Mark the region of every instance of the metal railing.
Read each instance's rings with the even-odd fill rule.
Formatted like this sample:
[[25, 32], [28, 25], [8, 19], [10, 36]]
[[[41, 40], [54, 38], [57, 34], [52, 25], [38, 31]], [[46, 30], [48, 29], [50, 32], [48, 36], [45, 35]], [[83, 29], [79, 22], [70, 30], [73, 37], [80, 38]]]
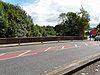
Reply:
[[81, 40], [88, 39], [86, 37], [72, 36], [57, 36], [55, 37], [39, 37], [25, 38], [0, 38], [0, 44], [13, 44], [20, 43], [18, 44], [23, 43], [37, 42], [42, 42], [51, 41], [55, 41], [68, 40]]

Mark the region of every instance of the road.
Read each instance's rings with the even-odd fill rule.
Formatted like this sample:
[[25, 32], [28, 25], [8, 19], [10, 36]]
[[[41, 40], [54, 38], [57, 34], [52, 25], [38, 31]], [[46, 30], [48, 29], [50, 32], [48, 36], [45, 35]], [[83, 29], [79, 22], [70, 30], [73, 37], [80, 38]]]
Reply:
[[22, 46], [12, 47], [0, 48], [0, 75], [43, 75], [56, 69], [64, 65], [64, 64], [68, 64], [68, 65], [76, 61], [80, 60], [80, 59], [96, 53], [100, 53], [100, 42], [88, 41], [73, 41], [71, 42], [58, 43], [46, 44], [34, 45]]

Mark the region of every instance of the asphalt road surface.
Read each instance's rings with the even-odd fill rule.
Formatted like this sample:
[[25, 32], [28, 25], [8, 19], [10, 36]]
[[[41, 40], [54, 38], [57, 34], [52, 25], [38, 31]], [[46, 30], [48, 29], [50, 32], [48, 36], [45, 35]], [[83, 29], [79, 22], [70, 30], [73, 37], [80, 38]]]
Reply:
[[34, 45], [22, 46], [12, 47], [0, 48], [0, 75], [44, 75], [44, 74], [52, 71], [64, 65], [65, 64], [70, 64], [81, 59], [82, 58], [86, 57], [93, 54], [98, 53], [100, 52], [100, 42], [88, 41], [74, 41], [70, 42], [58, 43], [46, 44]]

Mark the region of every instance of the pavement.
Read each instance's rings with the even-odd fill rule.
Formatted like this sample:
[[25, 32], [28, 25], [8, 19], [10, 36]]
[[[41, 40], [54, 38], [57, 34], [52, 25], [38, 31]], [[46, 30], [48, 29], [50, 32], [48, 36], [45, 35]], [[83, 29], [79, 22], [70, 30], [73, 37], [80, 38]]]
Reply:
[[94, 62], [94, 63], [89, 65], [78, 71], [71, 75], [100, 75], [100, 58], [99, 60]]

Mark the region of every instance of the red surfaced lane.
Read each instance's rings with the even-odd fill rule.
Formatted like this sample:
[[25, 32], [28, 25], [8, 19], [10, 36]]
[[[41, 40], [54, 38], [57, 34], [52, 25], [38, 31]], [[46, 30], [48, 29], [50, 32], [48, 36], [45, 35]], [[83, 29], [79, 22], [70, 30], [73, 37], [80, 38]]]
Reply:
[[8, 59], [17, 57], [18, 55], [26, 51], [14, 51], [16, 52], [11, 52], [5, 53], [5, 54], [0, 56], [0, 60]]
[[44, 48], [40, 49], [32, 50], [24, 55], [22, 56], [32, 55], [40, 53], [47, 49], [48, 48]]
[[41, 48], [33, 50], [24, 50], [12, 52], [9, 52], [0, 54], [0, 60], [4, 60], [18, 57], [23, 56], [31, 55], [38, 54], [43, 52], [47, 52], [48, 50], [51, 51], [63, 50], [64, 49], [73, 48], [85, 46], [95, 45], [99, 45], [100, 43], [95, 42], [97, 43], [92, 42], [94, 43], [92, 43], [88, 42], [90, 43], [85, 43], [78, 45], [76, 43], [76, 47], [75, 45], [66, 45], [56, 46], [45, 48]]

